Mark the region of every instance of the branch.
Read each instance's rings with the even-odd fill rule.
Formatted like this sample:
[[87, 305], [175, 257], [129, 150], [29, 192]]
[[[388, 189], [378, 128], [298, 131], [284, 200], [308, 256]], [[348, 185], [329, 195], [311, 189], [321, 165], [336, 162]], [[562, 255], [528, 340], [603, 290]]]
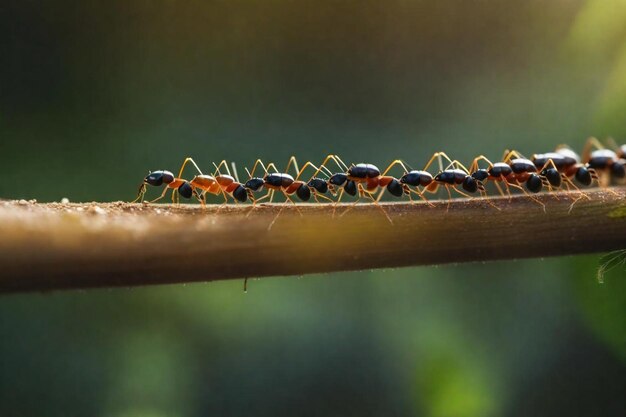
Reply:
[[[546, 205], [546, 210], [527, 197], [460, 200], [434, 202], [434, 207], [421, 203], [386, 203], [378, 207], [371, 204], [345, 205], [302, 204], [296, 207], [282, 204], [260, 206], [252, 210], [250, 206], [210, 206], [205, 209], [192, 205], [146, 205], [123, 203], [102, 203], [80, 204], [9, 202], [0, 203], [0, 292], [35, 291], [110, 286], [128, 286], [283, 275], [296, 275], [335, 271], [554, 256], [608, 251], [626, 248], [626, 187], [590, 191], [568, 212], [576, 193], [542, 194], [536, 197]], [[386, 219], [382, 209], [390, 216], [393, 225]], [[268, 230], [280, 210], [280, 217]]]

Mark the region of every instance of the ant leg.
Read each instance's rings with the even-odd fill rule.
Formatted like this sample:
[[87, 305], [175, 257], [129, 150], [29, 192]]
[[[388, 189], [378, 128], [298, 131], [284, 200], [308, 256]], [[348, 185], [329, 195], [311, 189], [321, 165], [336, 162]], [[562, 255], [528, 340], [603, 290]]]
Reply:
[[203, 210], [206, 209], [206, 199], [205, 195], [206, 195], [204, 192], [200, 193], [199, 194], [195, 188], [193, 191], [193, 195], [197, 198], [201, 205]]
[[427, 171], [430, 166], [435, 160], [439, 160], [440, 171], [444, 170], [442, 164], [441, 159], [442, 157], [446, 159], [450, 164], [452, 161], [447, 155], [445, 152], [437, 152], [433, 154], [433, 155], [430, 159], [425, 166], [423, 170]]
[[606, 140], [608, 146], [612, 148], [613, 150], [617, 152], [619, 150], [619, 146], [613, 137], [608, 137]]
[[281, 214], [286, 205], [289, 203], [293, 204], [296, 209], [300, 215], [300, 216], [304, 216], [300, 210], [297, 206], [297, 205], [291, 198], [284, 190], [281, 190], [284, 195], [286, 198], [285, 202], [284, 202], [279, 211], [272, 221], [269, 225], [267, 230], [270, 230]]
[[165, 197], [166, 193], [171, 189], [167, 187], [165, 187], [162, 193], [159, 197], [155, 199], [150, 201], [150, 203], [153, 203], [160, 200]]
[[319, 174], [322, 169], [325, 169], [327, 174], [330, 176], [330, 171], [326, 166], [326, 165], [329, 161], [333, 161], [339, 168], [345, 172], [347, 172], [348, 168], [343, 163], [338, 156], [332, 154], [327, 156], [319, 167], [315, 172], [313, 176], [314, 177], [315, 177]]
[[468, 194], [460, 190], [455, 186], [450, 187], [456, 192], [461, 195], [469, 199], [474, 199], [475, 197]]
[[484, 155], [480, 155], [474, 159], [470, 168], [472, 173], [479, 169], [479, 165], [477, 164], [481, 161], [483, 161], [488, 164], [490, 168], [493, 167], [493, 163], [486, 157]]
[[238, 173], [235, 162], [233, 161], [232, 160], [231, 164], [233, 175], [233, 176], [237, 182], [241, 182], [239, 180]]
[[446, 212], [450, 210], [449, 209], [452, 199], [452, 196], [450, 191], [449, 186], [448, 184], [444, 184], [444, 186], [448, 194], [448, 196]]
[[394, 160], [385, 170], [381, 175], [381, 176], [385, 176], [395, 165], [400, 165], [407, 174], [409, 171], [402, 160]]
[[516, 158], [520, 158], [527, 159], [522, 154], [515, 150], [505, 150], [503, 154], [502, 161], [505, 163], [511, 162], [509, 161]]
[[604, 149], [604, 146], [600, 143], [598, 139], [594, 137], [589, 137], [586, 141], [581, 155], [583, 163], [584, 162], [588, 162], [590, 158], [590, 155], [593, 149]]
[[296, 173], [299, 173], [300, 171], [299, 167], [298, 169], [298, 164], [295, 156], [291, 156], [286, 167], [284, 172], [287, 173], [289, 173], [289, 169], [293, 164]]
[[331, 203], [334, 203], [334, 201], [330, 198], [329, 197], [322, 194], [320, 194], [316, 192], [313, 193], [315, 199], [318, 203], [322, 203], [318, 200], [318, 198], [322, 198], [326, 200]]
[[187, 163], [191, 163], [196, 169], [200, 175], [203, 175], [202, 171], [200, 169], [193, 159], [191, 157], [187, 157], [184, 161], [180, 169], [178, 176], [178, 178], [182, 178], [182, 176], [184, 169], [187, 164]]
[[502, 197], [506, 197], [506, 195], [499, 183], [498, 181], [493, 181], [494, 184], [499, 193]]
[[297, 177], [296, 175], [295, 181], [298, 181], [306, 169], [309, 166], [316, 170], [319, 170], [319, 168], [309, 161], [307, 161], [303, 167], [297, 173]]
[[408, 194], [411, 201], [413, 201], [411, 195], [412, 193], [417, 195], [427, 203], [430, 207], [434, 207], [434, 204], [429, 201], [422, 192], [420, 192], [418, 188], [414, 189], [409, 188], [409, 194]]
[[267, 174], [269, 173], [268, 169], [273, 168], [275, 172], [279, 172], [278, 171], [274, 163], [271, 163], [266, 166], [264, 164], [260, 159], [257, 159], [254, 164], [253, 167], [252, 171], [248, 171], [246, 167], [246, 171], [250, 178], [252, 178], [258, 166], [260, 165], [264, 172]]
[[227, 176], [228, 175], [231, 175], [230, 171], [227, 164], [226, 160], [222, 160], [217, 166], [214, 162], [213, 164], [216, 169], [214, 176], [217, 175], [221, 175], [220, 167], [222, 167], [223, 166], [226, 171]]
[[222, 208], [225, 207], [228, 202], [228, 199], [226, 194], [223, 189], [220, 188], [219, 193], [220, 194], [222, 195], [224, 199], [223, 203], [218, 206], [216, 210], [216, 213], [219, 213]]
[[508, 183], [509, 186], [512, 187], [516, 188], [523, 192], [526, 196], [541, 206], [544, 212], [546, 212], [545, 204], [539, 200], [539, 199], [532, 195], [516, 180], [516, 183]]
[[[383, 195], [385, 190], [386, 189], [382, 188], [379, 193], [378, 197], [377, 198], [373, 197], [371, 193], [367, 192], [364, 192], [364, 196], [371, 199], [373, 204], [380, 210], [390, 223], [391, 224], [393, 225], [393, 222], [391, 218], [388, 214], [386, 210], [379, 204], [379, 202]], [[348, 211], [346, 209], [346, 212], [342, 213], [341, 217], [342, 216]]]
[[344, 215], [355, 207], [364, 195], [364, 192], [362, 187], [360, 183], [358, 183], [357, 186], [358, 192], [358, 196], [355, 201], [348, 205], [348, 207], [339, 216], [339, 217], [343, 217]]
[[346, 172], [348, 171], [348, 167], [347, 164], [344, 163], [338, 155], [334, 155], [335, 160], [338, 161]]
[[139, 188], [138, 193], [136, 199], [131, 202], [131, 204], [136, 202], [141, 199], [141, 203], [143, 203], [145, 194], [146, 192], [146, 188], [147, 188], [145, 183], [142, 183]]

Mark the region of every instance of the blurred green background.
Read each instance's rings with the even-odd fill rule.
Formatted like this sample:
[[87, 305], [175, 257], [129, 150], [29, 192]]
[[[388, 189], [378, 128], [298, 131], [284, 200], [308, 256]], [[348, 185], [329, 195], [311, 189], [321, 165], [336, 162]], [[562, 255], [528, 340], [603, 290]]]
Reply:
[[[0, 190], [2, 198], [86, 201], [131, 200], [148, 169], [177, 169], [185, 156], [193, 156], [203, 167], [225, 158], [249, 166], [256, 157], [284, 163], [291, 154], [318, 162], [328, 153], [338, 153], [350, 162], [368, 161], [382, 166], [399, 157], [418, 167], [437, 149], [466, 162], [479, 152], [496, 159], [506, 147], [529, 153], [550, 150], [563, 141], [579, 149], [588, 135], [626, 137], [626, 4], [623, 0], [517, 1], [263, 1], [4, 2], [0, 7], [0, 158], [3, 175]], [[372, 271], [252, 281], [247, 295], [238, 282], [8, 296], [0, 298], [0, 416], [251, 416], [321, 416], [405, 415], [443, 417], [556, 415], [619, 416], [626, 415], [626, 287], [623, 270], [613, 270], [602, 285], [595, 280], [598, 256]]]

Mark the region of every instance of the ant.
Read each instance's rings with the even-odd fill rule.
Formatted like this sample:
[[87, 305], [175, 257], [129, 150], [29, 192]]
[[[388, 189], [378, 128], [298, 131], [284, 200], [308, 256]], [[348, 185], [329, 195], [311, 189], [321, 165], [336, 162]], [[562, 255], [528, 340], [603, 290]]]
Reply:
[[[310, 200], [311, 194], [311, 190], [306, 182], [294, 179], [294, 177], [287, 173], [280, 173], [273, 162], [266, 166], [259, 158], [255, 162], [251, 171], [246, 170], [250, 179], [243, 185], [252, 192], [258, 192], [264, 189], [268, 190], [267, 194], [259, 198], [254, 200], [255, 204], [269, 197], [270, 204], [276, 191], [282, 192], [288, 202], [295, 204], [291, 196], [295, 194], [302, 201], [306, 201]], [[255, 177], [254, 174], [259, 165], [266, 174], [262, 177]], [[269, 172], [268, 168], [272, 169], [276, 172]]]
[[617, 149], [617, 152], [613, 150], [605, 148], [594, 136], [587, 139], [582, 155], [582, 159], [590, 169], [600, 172], [609, 174], [601, 177], [600, 185], [604, 187], [608, 186], [610, 181], [611, 177], [618, 178], [622, 178], [626, 177], [626, 160], [620, 159], [617, 153], [622, 151], [622, 149]]
[[[267, 188], [267, 194], [255, 200], [253, 207], [259, 202], [267, 198], [271, 202], [276, 191], [282, 192], [286, 199], [284, 203], [293, 203], [301, 216], [302, 214], [293, 200], [291, 196], [295, 194], [301, 201], [305, 202], [310, 200], [311, 196], [319, 203], [319, 197], [332, 202], [332, 199], [324, 195], [329, 189], [327, 181], [314, 175], [309, 181], [303, 181], [299, 179], [308, 167], [310, 167], [316, 170], [316, 175], [319, 170], [315, 165], [310, 162], [306, 162], [302, 169], [298, 169], [298, 164], [294, 155], [289, 160], [285, 172], [280, 173], [273, 162], [266, 166], [260, 159], [256, 160], [251, 171], [246, 170], [250, 178], [244, 185], [251, 192], [257, 192]], [[260, 166], [266, 174], [262, 178], [254, 176], [255, 170]], [[267, 229], [270, 229], [281, 214], [284, 207], [283, 205]], [[297, 173], [295, 178], [287, 173], [292, 165]], [[272, 169], [276, 172], [269, 172], [268, 169]]]
[[179, 177], [175, 177], [170, 171], [164, 170], [157, 170], [159, 171], [150, 172], [144, 179], [142, 183], [139, 187], [137, 198], [131, 202], [134, 203], [139, 200], [143, 203], [145, 194], [147, 190], [147, 185], [158, 187], [164, 184], [167, 184], [161, 195], [157, 198], [150, 201], [151, 204], [163, 198], [169, 190], [172, 190], [172, 203], [179, 203], [179, 196], [189, 199], [194, 195], [200, 199], [200, 197], [188, 181]]
[[[224, 203], [228, 202], [228, 195], [236, 202], [245, 202], [251, 197], [251, 193], [234, 177], [232, 176], [225, 160], [222, 160], [219, 165], [214, 165], [216, 169], [215, 173], [212, 175], [203, 174], [199, 167], [192, 158], [187, 157], [180, 168], [179, 176], [181, 176], [187, 163], [191, 163], [199, 173], [190, 181], [190, 185], [195, 189], [201, 190], [200, 196], [200, 200], [203, 206], [205, 206], [207, 193], [215, 195], [221, 194], [224, 198]], [[228, 174], [221, 174], [220, 169], [223, 165]], [[234, 174], [236, 175], [235, 167], [233, 163]]]
[[[378, 204], [383, 196], [385, 189], [392, 195], [396, 197], [400, 197], [405, 193], [405, 189], [397, 178], [386, 175], [393, 164], [381, 175], [379, 168], [372, 164], [362, 163], [346, 165], [338, 155], [331, 154], [327, 156], [318, 169], [315, 174], [316, 175], [323, 169], [328, 170], [325, 165], [332, 160], [343, 171], [329, 176], [328, 185], [331, 193], [336, 194], [336, 188], [340, 189], [337, 201], [340, 201], [344, 192], [352, 196], [359, 195], [353, 205], [357, 204], [360, 199], [365, 196], [371, 199], [374, 204], [381, 209], [386, 218], [393, 224], [392, 220], [384, 209]], [[380, 192], [377, 197], [372, 196], [380, 189]], [[352, 207], [349, 207], [341, 216], [345, 215]]]
[[[492, 163], [488, 158], [483, 155], [476, 157], [473, 161], [470, 169], [472, 177], [481, 182], [488, 181], [492, 181], [502, 196], [505, 195], [500, 186], [501, 182], [505, 187], [509, 198], [511, 198], [511, 187], [518, 189], [538, 204], [540, 204], [545, 212], [545, 204], [527, 192], [538, 193], [546, 186], [551, 189], [551, 186], [560, 186], [561, 182], [561, 177], [551, 159], [539, 169], [534, 162], [524, 157], [518, 151], [505, 151], [501, 162]], [[490, 167], [486, 169], [478, 167], [481, 160], [486, 162]]]
[[[316, 175], [323, 169], [328, 170], [325, 165], [332, 160], [343, 172], [336, 173], [331, 175], [328, 181], [329, 188], [333, 193], [338, 188], [352, 196], [359, 194], [359, 197], [370, 196], [376, 192], [379, 188], [386, 189], [392, 195], [396, 197], [400, 197], [404, 194], [404, 190], [398, 179], [394, 177], [386, 175], [388, 169], [381, 175], [380, 169], [372, 164], [364, 163], [352, 164], [348, 166], [336, 155], [328, 155], [317, 170]], [[377, 199], [372, 198], [373, 201], [378, 201], [380, 197]]]
[[[580, 192], [570, 179], [573, 178], [580, 184], [586, 186], [590, 186], [594, 181], [598, 181], [598, 177], [596, 171], [581, 163], [580, 156], [574, 151], [566, 145], [558, 145], [555, 151], [541, 154], [534, 154], [531, 159], [535, 165], [539, 168], [551, 161], [558, 172], [562, 174], [562, 178], [567, 180], [565, 183], [569, 191], [571, 186]], [[552, 181], [549, 175], [548, 180], [555, 186]]]
[[[420, 185], [426, 192], [435, 193], [438, 189], [441, 184], [447, 189], [450, 203], [451, 197], [450, 188], [456, 192], [466, 197], [471, 198], [471, 196], [459, 190], [456, 186], [461, 185], [464, 190], [469, 193], [474, 193], [480, 190], [482, 194], [485, 190], [480, 183], [470, 176], [466, 168], [458, 161], [452, 160], [443, 152], [437, 152], [431, 158], [422, 170], [409, 169], [403, 161], [399, 160], [393, 161], [387, 169], [385, 173], [395, 165], [399, 165], [404, 169], [404, 174], [400, 177], [399, 181], [405, 192], [412, 201], [411, 193], [415, 193], [431, 206], [433, 206], [419, 189]], [[440, 172], [434, 176], [427, 170], [435, 160], [439, 161]], [[442, 162], [442, 158], [446, 159], [449, 165], [444, 168]]]
[[613, 164], [611, 171], [612, 176], [616, 179], [621, 180], [626, 177], [626, 144], [618, 145], [613, 138], [609, 138], [607, 141], [610, 146], [615, 150], [616, 155], [618, 159], [617, 163]]

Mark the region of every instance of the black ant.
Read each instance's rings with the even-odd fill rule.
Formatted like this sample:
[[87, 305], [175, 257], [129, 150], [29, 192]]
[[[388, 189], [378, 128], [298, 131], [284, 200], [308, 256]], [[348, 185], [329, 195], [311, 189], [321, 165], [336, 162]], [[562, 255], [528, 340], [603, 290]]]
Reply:
[[164, 170], [157, 170], [159, 171], [150, 172], [145, 178], [139, 188], [138, 194], [136, 199], [132, 201], [133, 203], [139, 200], [143, 203], [145, 194], [147, 190], [147, 185], [158, 187], [164, 184], [166, 185], [161, 195], [155, 199], [150, 201], [151, 204], [163, 198], [169, 190], [172, 190], [172, 203], [179, 203], [179, 196], [188, 199], [194, 195], [200, 199], [200, 196], [195, 191], [190, 183], [184, 179], [176, 177], [170, 171]]
[[[344, 192], [355, 197], [358, 193], [358, 198], [353, 205], [357, 203], [361, 198], [365, 196], [371, 199], [373, 203], [379, 207], [390, 223], [393, 223], [386, 211], [378, 204], [383, 196], [385, 189], [392, 195], [396, 197], [401, 197], [405, 192], [404, 188], [398, 179], [392, 176], [386, 175], [393, 164], [382, 174], [376, 165], [365, 163], [351, 164], [350, 166], [346, 165], [339, 156], [331, 154], [327, 156], [318, 169], [315, 174], [316, 176], [323, 168], [329, 172], [326, 164], [331, 160], [344, 172], [341, 172], [330, 175], [328, 182], [329, 188], [332, 193], [336, 195], [336, 189], [339, 188], [339, 196], [337, 201], [340, 201]], [[380, 192], [377, 197], [372, 196], [380, 189]], [[342, 215], [344, 215], [350, 210], [350, 206]]]
[[[501, 183], [505, 186], [507, 194], [511, 198], [511, 188], [515, 188], [521, 191], [539, 205], [545, 210], [545, 204], [527, 192], [538, 193], [546, 186], [550, 189], [552, 185], [560, 186], [561, 182], [561, 178], [553, 162], [549, 161], [540, 168], [537, 168], [534, 162], [524, 157], [518, 151], [505, 151], [501, 162], [491, 162], [488, 158], [483, 155], [476, 157], [473, 161], [470, 169], [472, 177], [481, 182], [488, 181], [492, 181], [502, 196], [505, 195], [500, 185]], [[489, 166], [487, 169], [478, 167], [481, 160], [486, 162]]]
[[597, 172], [609, 174], [600, 176], [600, 185], [605, 188], [609, 185], [611, 177], [619, 179], [626, 177], [626, 160], [620, 159], [617, 153], [621, 151], [619, 148], [615, 151], [604, 147], [596, 138], [590, 137], [586, 142], [583, 150], [582, 157], [583, 162], [591, 169]]
[[[404, 162], [400, 160], [396, 160], [392, 162], [385, 172], [395, 165], [399, 165], [404, 169], [404, 174], [400, 177], [399, 181], [405, 192], [412, 201], [411, 194], [415, 193], [428, 204], [433, 207], [419, 187], [423, 188], [425, 192], [434, 193], [438, 190], [439, 185], [444, 185], [451, 200], [450, 188], [463, 196], [471, 198], [471, 196], [459, 190], [456, 186], [461, 185], [463, 189], [469, 193], [474, 193], [480, 190], [482, 194], [484, 190], [481, 184], [471, 177], [464, 166], [458, 161], [452, 161], [444, 152], [437, 152], [431, 158], [426, 165], [423, 170], [416, 170], [408, 168]], [[439, 161], [440, 172], [434, 176], [428, 171], [429, 167], [435, 160]], [[443, 157], [448, 161], [449, 165], [444, 169], [441, 158]]]
[[[360, 197], [367, 195], [369, 197], [380, 189], [386, 189], [390, 194], [396, 197], [400, 197], [404, 194], [404, 190], [398, 179], [394, 177], [385, 175], [389, 171], [389, 167], [381, 176], [380, 170], [373, 164], [364, 163], [352, 164], [348, 166], [336, 155], [328, 155], [322, 163], [315, 174], [317, 175], [321, 169], [327, 169], [326, 164], [332, 160], [343, 172], [336, 173], [331, 175], [328, 181], [331, 192], [338, 188], [355, 197], [358, 193]], [[371, 198], [377, 202], [380, 198], [380, 194], [378, 198]]]

